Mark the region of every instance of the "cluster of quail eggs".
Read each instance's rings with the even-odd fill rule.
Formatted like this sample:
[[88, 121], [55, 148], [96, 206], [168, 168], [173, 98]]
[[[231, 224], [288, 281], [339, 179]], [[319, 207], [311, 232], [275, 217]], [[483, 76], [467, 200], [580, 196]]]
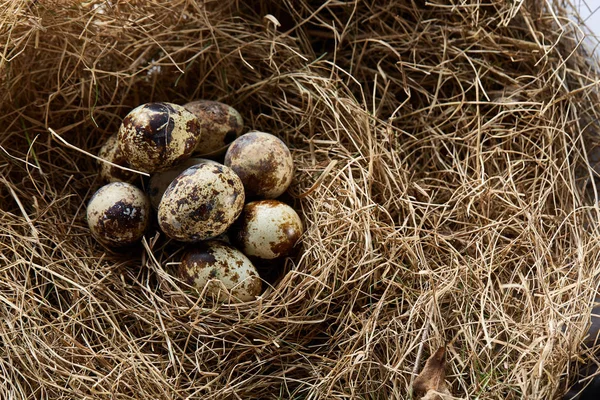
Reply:
[[[186, 246], [176, 272], [181, 281], [205, 296], [223, 300], [251, 301], [262, 292], [262, 281], [254, 264], [262, 261], [280, 259], [291, 253], [303, 232], [303, 227], [299, 216], [289, 205], [275, 199], [286, 191], [293, 178], [293, 160], [289, 149], [282, 140], [268, 133], [253, 131], [243, 134], [243, 118], [234, 108], [219, 102], [199, 100], [181, 106], [165, 102], [143, 104], [132, 110], [123, 120], [118, 133], [109, 138], [99, 151], [101, 179], [108, 183], [93, 195], [87, 206], [87, 219], [91, 233], [98, 242], [109, 248], [125, 247], [138, 243], [148, 230], [155, 215], [159, 229], [169, 238]], [[143, 183], [144, 191], [133, 183], [143, 182], [135, 171], [145, 172], [151, 177]]]

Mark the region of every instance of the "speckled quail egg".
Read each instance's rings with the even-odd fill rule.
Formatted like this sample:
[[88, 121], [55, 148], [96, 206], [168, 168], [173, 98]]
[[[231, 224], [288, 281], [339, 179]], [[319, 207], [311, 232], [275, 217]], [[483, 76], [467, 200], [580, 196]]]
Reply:
[[153, 174], [149, 180], [147, 191], [152, 205], [154, 209], [158, 209], [160, 201], [166, 189], [173, 180], [182, 172], [191, 166], [203, 163], [207, 163], [220, 164], [215, 161], [199, 158], [191, 158], [169, 170]]
[[201, 129], [197, 119], [194, 115], [180, 105], [164, 103], [149, 103], [141, 105], [132, 110], [124, 119], [118, 133], [119, 148], [132, 167], [140, 171], [149, 173], [166, 170], [190, 157], [197, 145], [200, 138]]
[[231, 142], [241, 135], [243, 128], [243, 119], [239, 112], [232, 107], [217, 101], [203, 100], [199, 100], [184, 104], [184, 107], [198, 118], [202, 131], [202, 136], [198, 143], [195, 151], [198, 155], [213, 156], [223, 154]]
[[303, 225], [299, 216], [290, 206], [275, 200], [263, 200], [248, 203], [245, 207], [242, 214], [232, 230], [239, 248], [248, 256], [258, 257], [264, 259], [275, 259], [289, 254], [297, 243], [303, 232]]
[[273, 135], [262, 132], [254, 131], [242, 135], [231, 144], [226, 153], [224, 163], [235, 171], [241, 178], [248, 198], [257, 197], [273, 199], [284, 193], [292, 181], [294, 169], [292, 156], [288, 148], [283, 141]]
[[242, 301], [254, 300], [261, 292], [262, 282], [255, 268], [249, 259], [241, 252], [228, 244], [218, 241], [208, 241], [196, 244], [184, 254], [178, 269], [179, 278], [200, 292], [220, 300], [225, 300], [230, 296]]
[[87, 219], [90, 230], [95, 239], [104, 245], [118, 247], [132, 244], [141, 239], [147, 229], [150, 218], [150, 203], [144, 192], [130, 183], [120, 182], [113, 182], [102, 187], [94, 194], [87, 206]]
[[194, 242], [209, 239], [224, 233], [241, 213], [245, 199], [243, 184], [240, 179], [229, 167], [216, 163], [201, 163], [188, 168], [176, 177], [167, 188], [163, 195], [158, 208], [158, 221], [161, 229], [170, 238], [185, 242]]
[[[99, 177], [106, 182], [133, 182], [138, 176], [138, 174], [119, 168], [105, 162], [99, 161]], [[130, 168], [130, 167], [126, 159], [121, 152], [118, 146], [117, 134], [114, 134], [109, 137], [99, 151], [97, 156], [102, 159], [118, 165]]]

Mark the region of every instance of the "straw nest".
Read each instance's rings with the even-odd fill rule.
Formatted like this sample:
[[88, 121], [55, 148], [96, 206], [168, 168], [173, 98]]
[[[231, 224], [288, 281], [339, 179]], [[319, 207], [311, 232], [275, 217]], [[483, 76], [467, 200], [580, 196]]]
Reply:
[[[597, 76], [581, 43], [581, 33], [559, 1], [308, 1], [51, 1], [14, 1], [0, 4], [0, 152], [2, 156], [0, 174], [0, 390], [6, 398], [233, 399], [374, 399], [409, 398], [409, 388], [427, 356], [446, 343], [450, 392], [458, 398], [513, 399], [550, 399], [561, 395], [574, 380], [573, 372], [591, 353], [581, 348], [597, 286], [600, 212], [595, 200], [594, 170], [588, 156], [599, 130]], [[292, 147], [297, 173], [289, 197], [308, 227], [298, 255], [285, 261], [284, 270], [257, 301], [240, 305], [207, 303], [181, 290], [171, 274], [181, 254], [177, 247], [150, 233], [140, 248], [128, 254], [105, 252], [90, 236], [85, 219], [85, 203], [99, 186], [96, 161], [84, 152], [94, 154], [131, 108], [148, 101], [187, 102], [202, 97], [234, 105], [246, 119], [246, 128], [276, 133]]]

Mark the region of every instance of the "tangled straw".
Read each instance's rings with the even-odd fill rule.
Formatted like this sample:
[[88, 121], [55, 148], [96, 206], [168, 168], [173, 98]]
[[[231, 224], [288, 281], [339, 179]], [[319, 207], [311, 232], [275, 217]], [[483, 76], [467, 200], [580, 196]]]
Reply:
[[[2, 157], [0, 196], [0, 390], [7, 398], [234, 399], [260, 398], [331, 399], [404, 399], [421, 361], [442, 344], [446, 344], [449, 388], [457, 398], [514, 399], [550, 399], [567, 390], [577, 366], [592, 353], [580, 347], [596, 291], [600, 251], [595, 171], [588, 155], [598, 144], [598, 75], [576, 20], [569, 18], [568, 3], [560, 1], [289, 1], [46, 1], [30, 2], [0, 1], [0, 117]], [[185, 102], [201, 98], [223, 101], [241, 111], [247, 128], [276, 133], [293, 148], [297, 176], [289, 193], [308, 228], [297, 257], [286, 260], [283, 270], [256, 302], [242, 305], [212, 304], [182, 291], [172, 272], [181, 253], [163, 237], [150, 233], [138, 249], [128, 254], [106, 252], [91, 239], [84, 219], [86, 202], [99, 184], [94, 158], [52, 139], [49, 128], [80, 150], [94, 155], [130, 109], [147, 101]]]

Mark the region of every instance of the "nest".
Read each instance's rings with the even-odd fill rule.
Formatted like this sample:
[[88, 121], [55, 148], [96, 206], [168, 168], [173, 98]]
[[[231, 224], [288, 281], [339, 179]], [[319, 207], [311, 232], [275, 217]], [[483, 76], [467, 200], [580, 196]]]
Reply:
[[[598, 75], [582, 41], [582, 34], [562, 1], [403, 1], [399, 0], [313, 1], [40, 1], [5, 1], [0, 12], [0, 150], [2, 166], [0, 170], [0, 390], [7, 398], [230, 399], [408, 399], [410, 386], [427, 356], [446, 344], [448, 387], [456, 398], [549, 399], [562, 395], [575, 380], [574, 371], [592, 352], [582, 347], [598, 282], [600, 213], [594, 169], [587, 156], [598, 140]], [[235, 107], [245, 118], [247, 128], [278, 134], [292, 149], [297, 173], [288, 196], [307, 227], [298, 254], [287, 259], [258, 301], [244, 304], [215, 304], [184, 292], [172, 274], [181, 253], [160, 235], [148, 234], [139, 248], [127, 254], [107, 252], [91, 238], [85, 218], [85, 204], [100, 185], [94, 155], [131, 108], [148, 101], [186, 102], [201, 98], [222, 101]]]

